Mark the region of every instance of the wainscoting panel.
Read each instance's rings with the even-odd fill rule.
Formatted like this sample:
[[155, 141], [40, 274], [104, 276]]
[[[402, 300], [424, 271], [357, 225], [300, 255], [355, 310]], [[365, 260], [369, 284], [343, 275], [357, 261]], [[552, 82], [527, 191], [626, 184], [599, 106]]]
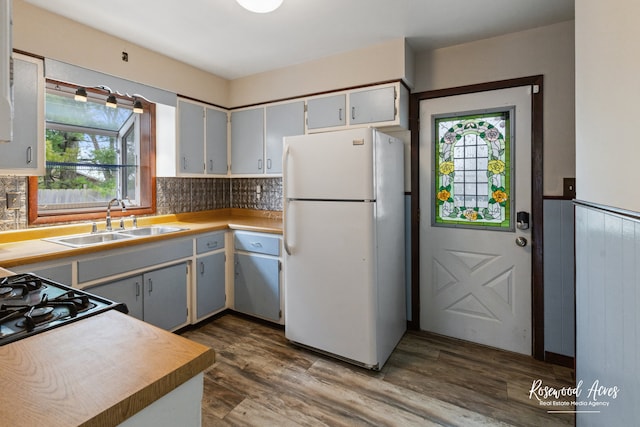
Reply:
[[[616, 214], [596, 207], [576, 205], [576, 320], [577, 324], [576, 357], [576, 379], [583, 382], [580, 400], [587, 403], [578, 411], [596, 411], [577, 413], [577, 426], [626, 426], [637, 425], [640, 414], [640, 357], [640, 230], [640, 222], [636, 219]], [[608, 402], [608, 406], [595, 406], [597, 402]], [[592, 388], [607, 394], [594, 394]]]
[[574, 207], [571, 200], [546, 199], [543, 206], [544, 222], [544, 248], [543, 261], [544, 267], [545, 351], [566, 356], [573, 357], [575, 353], [574, 273]]

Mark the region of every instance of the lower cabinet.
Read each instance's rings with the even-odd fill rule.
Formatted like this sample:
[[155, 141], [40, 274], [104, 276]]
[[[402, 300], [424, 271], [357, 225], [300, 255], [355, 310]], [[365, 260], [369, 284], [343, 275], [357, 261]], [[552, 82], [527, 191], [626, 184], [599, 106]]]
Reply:
[[129, 314], [139, 319], [164, 329], [171, 330], [186, 324], [188, 315], [187, 302], [187, 273], [186, 262], [154, 270], [142, 274], [85, 289], [89, 292], [119, 302], [125, 303], [129, 310]]
[[234, 272], [234, 310], [276, 322], [281, 322], [282, 318], [279, 250], [280, 241], [278, 237], [258, 233], [236, 232], [235, 237]]
[[225, 252], [218, 252], [212, 254], [198, 257], [196, 261], [196, 293], [197, 297], [196, 304], [196, 314], [198, 320], [225, 307], [226, 302], [225, 281]]

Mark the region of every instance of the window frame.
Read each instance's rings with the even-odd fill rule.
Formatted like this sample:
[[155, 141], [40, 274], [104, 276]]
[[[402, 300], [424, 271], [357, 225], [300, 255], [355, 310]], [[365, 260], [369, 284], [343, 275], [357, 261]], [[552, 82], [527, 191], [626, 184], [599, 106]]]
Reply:
[[[111, 213], [112, 217], [124, 217], [134, 215], [147, 215], [156, 213], [156, 155], [155, 142], [156, 138], [155, 129], [155, 104], [138, 98], [143, 104], [144, 112], [139, 115], [140, 130], [139, 135], [140, 140], [138, 158], [140, 162], [139, 170], [140, 178], [140, 198], [138, 206], [128, 207], [124, 213], [119, 209], [114, 209]], [[61, 209], [54, 212], [38, 211], [38, 176], [29, 176], [28, 181], [28, 225], [40, 225], [89, 220], [96, 220], [105, 218], [107, 206], [86, 208], [81, 211], [77, 209]], [[48, 80], [50, 82], [75, 90], [76, 86], [65, 83]], [[117, 99], [131, 103], [131, 98], [116, 95]], [[87, 91], [101, 92], [87, 88]]]

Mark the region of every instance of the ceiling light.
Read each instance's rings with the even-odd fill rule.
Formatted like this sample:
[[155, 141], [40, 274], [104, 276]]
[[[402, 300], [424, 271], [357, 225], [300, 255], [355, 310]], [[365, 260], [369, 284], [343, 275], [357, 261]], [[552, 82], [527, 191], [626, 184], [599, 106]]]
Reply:
[[112, 108], [116, 108], [117, 106], [117, 102], [116, 97], [112, 94], [110, 94], [107, 99], [105, 105], [108, 107]]
[[133, 108], [133, 112], [137, 114], [141, 114], [144, 112], [142, 103], [141, 102], [141, 101], [136, 99], [134, 102]]
[[81, 87], [76, 90], [74, 98], [76, 101], [85, 102], [87, 101], [87, 94], [86, 89]]
[[259, 13], [268, 13], [273, 11], [280, 7], [283, 1], [284, 0], [236, 0], [241, 6], [248, 10], [252, 12]]

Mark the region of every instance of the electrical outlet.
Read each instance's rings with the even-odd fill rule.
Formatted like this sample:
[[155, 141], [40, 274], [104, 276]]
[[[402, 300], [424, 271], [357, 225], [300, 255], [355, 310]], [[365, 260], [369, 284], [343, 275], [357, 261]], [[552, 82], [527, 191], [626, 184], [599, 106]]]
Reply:
[[6, 195], [6, 201], [7, 209], [19, 210], [20, 208], [20, 199], [21, 193], [19, 192], [7, 192]]

